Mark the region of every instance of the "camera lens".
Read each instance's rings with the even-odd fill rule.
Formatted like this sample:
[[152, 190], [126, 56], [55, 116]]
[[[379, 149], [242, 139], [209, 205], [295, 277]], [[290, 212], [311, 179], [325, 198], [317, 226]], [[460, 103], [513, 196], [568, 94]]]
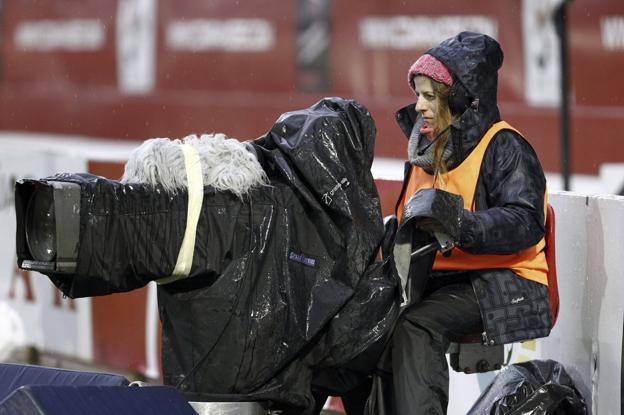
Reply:
[[35, 260], [48, 262], [54, 260], [56, 253], [56, 226], [54, 204], [53, 189], [50, 187], [41, 187], [34, 192], [30, 199], [26, 213], [26, 241], [31, 254]]

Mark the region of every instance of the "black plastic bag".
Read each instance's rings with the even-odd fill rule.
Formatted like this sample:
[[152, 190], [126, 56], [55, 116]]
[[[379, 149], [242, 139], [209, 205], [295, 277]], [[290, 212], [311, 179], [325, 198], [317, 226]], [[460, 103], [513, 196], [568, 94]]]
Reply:
[[534, 360], [526, 362], [510, 365], [499, 373], [494, 380], [482, 394], [470, 410], [467, 415], [487, 414], [492, 415], [583, 415], [587, 413], [585, 401], [576, 388], [573, 382], [561, 364], [552, 360]]

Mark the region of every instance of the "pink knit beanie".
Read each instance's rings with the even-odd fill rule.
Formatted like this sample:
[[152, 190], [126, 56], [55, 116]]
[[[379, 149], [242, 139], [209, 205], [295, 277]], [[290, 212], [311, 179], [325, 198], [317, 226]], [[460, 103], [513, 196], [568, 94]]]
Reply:
[[411, 88], [414, 89], [414, 82], [413, 80], [416, 75], [424, 75], [434, 80], [450, 86], [454, 83], [451, 74], [444, 64], [430, 54], [424, 54], [418, 58], [414, 64], [410, 68], [408, 72], [408, 81]]

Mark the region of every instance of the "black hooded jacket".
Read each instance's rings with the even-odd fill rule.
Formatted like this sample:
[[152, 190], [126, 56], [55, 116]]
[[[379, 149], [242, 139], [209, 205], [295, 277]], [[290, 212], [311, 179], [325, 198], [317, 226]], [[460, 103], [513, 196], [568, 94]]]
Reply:
[[[533, 246], [544, 236], [544, 201], [546, 182], [541, 165], [532, 147], [522, 136], [511, 130], [503, 130], [496, 135], [486, 150], [479, 174], [474, 204], [475, 212], [464, 210], [461, 220], [461, 229], [458, 244], [460, 248], [472, 254], [512, 254]], [[451, 138], [455, 154], [454, 161], [447, 167], [451, 170], [459, 165], [477, 145], [487, 130], [501, 118], [497, 105], [497, 72], [503, 61], [503, 53], [498, 43], [489, 36], [468, 32], [463, 32], [426, 52], [439, 60], [447, 67], [454, 77], [453, 88], [464, 87], [471, 103], [458, 118], [459, 128], [451, 127]], [[489, 343], [504, 343], [548, 335], [550, 328], [550, 315], [548, 311], [547, 287], [515, 276], [510, 270], [489, 270], [473, 273], [471, 279], [480, 304], [485, 328], [484, 339]], [[398, 111], [396, 115], [400, 127], [409, 139], [418, 116], [413, 104]], [[531, 300], [529, 316], [512, 310], [513, 306], [511, 291], [525, 293]], [[508, 318], [505, 324], [495, 324], [492, 310], [506, 309]], [[515, 290], [500, 289], [505, 284], [514, 284]], [[410, 167], [406, 164], [406, 178]]]

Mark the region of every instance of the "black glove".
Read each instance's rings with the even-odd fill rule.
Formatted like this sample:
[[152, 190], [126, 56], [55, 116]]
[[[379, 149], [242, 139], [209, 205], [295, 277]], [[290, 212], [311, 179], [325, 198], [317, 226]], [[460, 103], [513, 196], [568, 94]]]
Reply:
[[459, 240], [461, 223], [461, 219], [463, 215], [463, 198], [458, 195], [437, 189], [429, 188], [431, 189], [422, 189], [414, 194], [405, 205], [403, 213], [403, 221], [412, 223], [415, 228], [425, 231], [434, 236], [435, 232], [446, 234], [450, 240], [455, 242]]

